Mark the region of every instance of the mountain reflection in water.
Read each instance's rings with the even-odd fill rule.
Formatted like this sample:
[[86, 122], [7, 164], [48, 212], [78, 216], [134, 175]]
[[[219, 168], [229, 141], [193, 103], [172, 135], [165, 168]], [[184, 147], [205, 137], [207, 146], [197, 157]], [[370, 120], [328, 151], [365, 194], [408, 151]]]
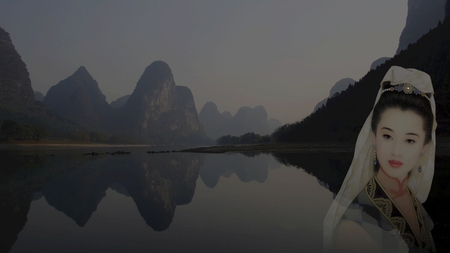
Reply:
[[[0, 221], [2, 225], [0, 229], [0, 252], [42, 252], [52, 250], [70, 252], [96, 252], [100, 251], [117, 252], [146, 252], [150, 250], [161, 252], [292, 252], [304, 251], [315, 252], [322, 250], [322, 222], [333, 196], [340, 186], [352, 157], [352, 153], [293, 153], [269, 155], [265, 154], [200, 154], [178, 153], [148, 154], [139, 149], [133, 151], [131, 155], [117, 156], [106, 155], [92, 156], [83, 156], [76, 150], [53, 156], [42, 154], [8, 152], [0, 151]], [[64, 216], [76, 222], [74, 226]], [[137, 212], [142, 219], [136, 219]]]

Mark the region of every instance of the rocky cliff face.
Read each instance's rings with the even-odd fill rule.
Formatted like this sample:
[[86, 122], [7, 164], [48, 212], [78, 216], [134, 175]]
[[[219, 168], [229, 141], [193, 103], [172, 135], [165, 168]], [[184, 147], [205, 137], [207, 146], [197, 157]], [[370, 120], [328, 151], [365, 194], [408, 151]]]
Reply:
[[431, 1], [427, 0], [408, 0], [408, 13], [405, 27], [401, 34], [399, 42], [399, 46], [396, 53], [397, 54], [408, 47], [409, 44], [414, 43], [431, 29], [437, 26], [438, 22], [443, 20], [445, 16], [445, 10], [446, 0], [435, 0]]
[[22, 61], [21, 57], [17, 52], [12, 42], [8, 33], [0, 27], [0, 105], [12, 108], [33, 104], [35, 100], [28, 71], [27, 71], [25, 63]]
[[96, 81], [94, 80], [85, 67], [81, 66], [75, 73], [51, 87], [44, 99], [44, 103], [49, 108], [59, 113], [63, 116], [76, 122], [90, 130], [103, 131], [107, 131], [106, 127], [111, 108], [107, 102], [105, 97], [100, 90]]
[[164, 61], [155, 61], [146, 68], [137, 85], [134, 91], [130, 96], [127, 102], [123, 107], [121, 120], [120, 124], [124, 125], [124, 131], [140, 139], [148, 140], [155, 143], [166, 143], [205, 142], [207, 138], [203, 128], [199, 121], [192, 94], [189, 88], [181, 86], [176, 86], [170, 67]]

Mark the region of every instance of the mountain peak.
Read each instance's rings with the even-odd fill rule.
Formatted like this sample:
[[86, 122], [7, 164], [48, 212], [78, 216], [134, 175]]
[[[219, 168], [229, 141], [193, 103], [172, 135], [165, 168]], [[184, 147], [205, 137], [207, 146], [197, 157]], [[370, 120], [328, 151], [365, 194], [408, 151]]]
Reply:
[[165, 77], [173, 77], [171, 69], [167, 63], [159, 60], [160, 61], [155, 61], [150, 64], [145, 70], [143, 75], [148, 74], [158, 74], [158, 76]]
[[87, 68], [86, 70], [85, 66], [80, 66], [77, 70], [76, 72], [81, 73], [88, 73]]
[[80, 66], [72, 75], [71, 77], [74, 78], [79, 78], [81, 79], [79, 83], [80, 84], [89, 84], [95, 82], [96, 84], [96, 82], [85, 67], [84, 66]]
[[26, 104], [34, 103], [35, 100], [28, 71], [25, 64], [12, 43], [9, 33], [0, 27], [0, 91], [0, 104], [3, 104], [8, 107], [21, 107]]
[[172, 72], [168, 64], [163, 61], [155, 61], [148, 66], [147, 66], [139, 80], [136, 86], [135, 91], [139, 91], [137, 92], [140, 93], [156, 88], [157, 89], [162, 87], [160, 86], [168, 85], [173, 89], [175, 85], [173, 78]]

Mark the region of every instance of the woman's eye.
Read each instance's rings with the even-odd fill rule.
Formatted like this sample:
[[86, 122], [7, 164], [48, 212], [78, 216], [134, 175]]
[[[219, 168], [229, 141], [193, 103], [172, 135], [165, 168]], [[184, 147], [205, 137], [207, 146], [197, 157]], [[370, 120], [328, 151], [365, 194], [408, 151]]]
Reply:
[[406, 140], [406, 142], [410, 144], [414, 144], [416, 142], [414, 140], [410, 139]]
[[384, 137], [382, 138], [386, 139], [390, 139], [393, 138], [389, 135], [386, 134], [382, 136]]

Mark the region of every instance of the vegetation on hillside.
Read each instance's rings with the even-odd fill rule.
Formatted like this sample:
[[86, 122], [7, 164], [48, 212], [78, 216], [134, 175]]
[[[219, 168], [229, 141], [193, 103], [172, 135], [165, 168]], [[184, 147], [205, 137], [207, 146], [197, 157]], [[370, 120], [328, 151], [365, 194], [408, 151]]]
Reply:
[[437, 136], [450, 136], [450, 102], [450, 19], [448, 18], [434, 29], [392, 59], [383, 64], [376, 69], [369, 72], [353, 86], [328, 100], [327, 104], [301, 121], [291, 124], [287, 124], [277, 129], [271, 136], [273, 141], [278, 142], [330, 141], [347, 141], [354, 142], [367, 116], [371, 111], [381, 80], [390, 67], [394, 65], [422, 70], [430, 75], [434, 85], [438, 125]]

